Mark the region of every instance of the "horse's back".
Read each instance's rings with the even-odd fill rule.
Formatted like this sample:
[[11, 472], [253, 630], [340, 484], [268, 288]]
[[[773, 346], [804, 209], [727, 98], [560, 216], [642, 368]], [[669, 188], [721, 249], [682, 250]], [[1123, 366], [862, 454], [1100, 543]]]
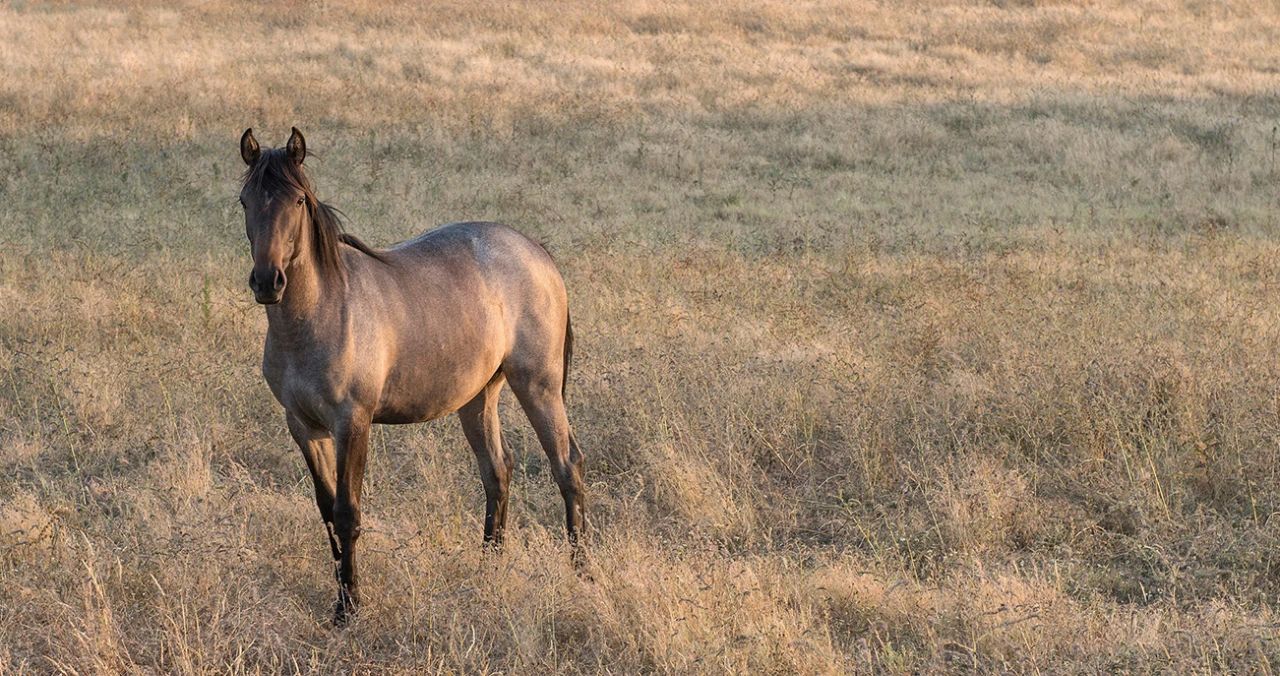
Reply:
[[461, 249], [467, 249], [477, 256], [480, 263], [487, 263], [490, 256], [510, 253], [538, 254], [550, 261], [549, 256], [541, 245], [512, 227], [502, 223], [485, 221], [468, 221], [444, 224], [427, 231], [416, 237], [396, 244], [385, 251], [390, 255], [427, 256], [438, 255]]
[[415, 238], [392, 246], [386, 253], [394, 262], [409, 267], [418, 267], [438, 273], [443, 272], [461, 279], [475, 274], [482, 280], [486, 291], [500, 294], [504, 305], [523, 298], [544, 310], [553, 310], [553, 314], [564, 316], [564, 308], [544, 307], [548, 304], [564, 306], [564, 284], [553, 260], [543, 246], [512, 227], [497, 222], [471, 221], [441, 225]]

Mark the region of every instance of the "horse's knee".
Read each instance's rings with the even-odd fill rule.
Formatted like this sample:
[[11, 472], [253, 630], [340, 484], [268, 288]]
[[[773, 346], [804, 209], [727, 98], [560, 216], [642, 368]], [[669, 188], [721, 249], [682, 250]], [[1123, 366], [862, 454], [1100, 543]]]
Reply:
[[354, 542], [360, 535], [360, 514], [358, 508], [349, 504], [339, 503], [332, 508], [332, 520], [336, 534], [342, 541]]
[[332, 502], [330, 502], [318, 497], [316, 503], [323, 521], [325, 523], [331, 524], [334, 523], [334, 508]]

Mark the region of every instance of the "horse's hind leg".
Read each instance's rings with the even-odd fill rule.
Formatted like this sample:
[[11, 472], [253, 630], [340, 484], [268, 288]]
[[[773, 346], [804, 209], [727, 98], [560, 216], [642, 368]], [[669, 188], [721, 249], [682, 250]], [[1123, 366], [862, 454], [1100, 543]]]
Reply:
[[486, 496], [486, 504], [484, 530], [484, 543], [495, 545], [501, 544], [505, 527], [508, 499], [508, 492], [514, 459], [502, 449], [498, 405], [500, 393], [505, 380], [499, 371], [478, 395], [460, 409], [458, 413], [465, 435], [476, 456]]
[[585, 523], [584, 507], [585, 493], [583, 483], [584, 457], [577, 447], [571, 431], [562, 394], [563, 374], [558, 367], [532, 372], [520, 369], [508, 370], [508, 378], [514, 391], [531, 423], [548, 458], [553, 476], [557, 483], [565, 503], [567, 532], [570, 542], [576, 546]]

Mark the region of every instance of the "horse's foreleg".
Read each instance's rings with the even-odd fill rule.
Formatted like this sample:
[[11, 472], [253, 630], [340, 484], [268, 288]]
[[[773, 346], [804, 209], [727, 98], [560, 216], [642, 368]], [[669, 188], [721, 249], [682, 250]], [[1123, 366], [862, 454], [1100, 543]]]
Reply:
[[339, 558], [339, 551], [333, 530], [333, 511], [335, 498], [336, 470], [336, 460], [333, 439], [326, 431], [307, 426], [293, 415], [286, 412], [288, 428], [292, 437], [298, 445], [306, 462], [313, 481], [316, 502], [324, 524], [335, 563]]
[[476, 457], [486, 496], [486, 507], [484, 529], [484, 543], [497, 546], [501, 544], [505, 527], [509, 485], [513, 462], [502, 446], [498, 406], [500, 391], [505, 381], [499, 372], [478, 395], [460, 409], [458, 413], [465, 435]]
[[344, 625], [359, 605], [359, 591], [354, 556], [355, 544], [360, 534], [360, 502], [365, 465], [367, 457], [370, 420], [368, 416], [357, 415], [335, 426], [336, 456], [336, 486], [333, 514], [335, 531], [340, 549], [338, 572], [339, 591], [334, 618], [335, 625]]

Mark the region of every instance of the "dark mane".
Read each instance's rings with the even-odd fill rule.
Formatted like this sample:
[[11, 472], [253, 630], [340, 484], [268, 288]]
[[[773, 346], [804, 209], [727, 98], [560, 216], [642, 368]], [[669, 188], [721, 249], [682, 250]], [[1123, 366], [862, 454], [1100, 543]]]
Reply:
[[300, 191], [305, 197], [309, 216], [313, 225], [313, 246], [316, 259], [322, 269], [345, 274], [339, 247], [344, 244], [383, 262], [383, 256], [353, 235], [344, 232], [342, 226], [342, 213], [335, 208], [320, 201], [315, 195], [310, 181], [301, 165], [294, 162], [283, 148], [264, 150], [259, 158], [245, 173], [242, 180], [242, 187], [248, 187], [260, 192], [274, 193], [289, 189]]

